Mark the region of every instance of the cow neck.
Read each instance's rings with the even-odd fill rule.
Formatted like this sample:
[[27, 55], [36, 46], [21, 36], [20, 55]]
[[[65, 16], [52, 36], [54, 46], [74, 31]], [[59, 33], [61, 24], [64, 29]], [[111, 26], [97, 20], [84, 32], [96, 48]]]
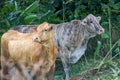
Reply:
[[49, 33], [51, 34], [49, 35], [50, 39], [47, 41], [46, 45], [45, 45], [47, 49], [46, 48], [47, 51], [49, 64], [52, 65], [53, 63], [53, 59], [54, 59], [53, 55], [54, 49], [54, 44], [53, 40], [54, 42], [53, 37], [53, 31]]
[[46, 47], [48, 52], [52, 52], [50, 51], [52, 50], [54, 46], [53, 45], [53, 34], [52, 36], [53, 31], [51, 32], [50, 33], [49, 38], [50, 36], [49, 40], [45, 41], [43, 45]]

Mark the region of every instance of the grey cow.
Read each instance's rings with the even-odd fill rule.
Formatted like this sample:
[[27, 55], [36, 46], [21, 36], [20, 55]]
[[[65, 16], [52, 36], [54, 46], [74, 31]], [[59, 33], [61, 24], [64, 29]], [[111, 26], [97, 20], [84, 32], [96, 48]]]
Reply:
[[91, 14], [90, 13], [87, 17], [82, 20], [73, 20], [70, 22], [68, 22], [60, 24], [55, 25], [56, 27], [54, 31], [55, 43], [56, 46], [58, 50], [59, 55], [58, 53], [58, 55], [61, 59], [64, 69], [66, 76], [66, 80], [69, 80], [70, 65], [73, 64], [75, 64], [81, 57], [85, 52], [85, 51], [87, 47], [88, 40], [92, 37], [95, 37], [98, 33], [99, 35], [105, 32], [104, 31], [104, 30], [99, 23], [101, 19], [101, 17], [95, 17], [95, 16]]

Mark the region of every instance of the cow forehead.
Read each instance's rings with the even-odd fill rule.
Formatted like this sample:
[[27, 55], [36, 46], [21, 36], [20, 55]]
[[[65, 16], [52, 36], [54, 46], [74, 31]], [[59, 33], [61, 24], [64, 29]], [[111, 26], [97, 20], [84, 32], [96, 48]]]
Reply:
[[45, 29], [49, 28], [49, 23], [45, 22], [43, 23], [37, 27], [37, 31], [41, 32], [44, 28]]
[[94, 21], [94, 22], [98, 22], [97, 16], [96, 18], [95, 16], [91, 14], [87, 16], [88, 19]]

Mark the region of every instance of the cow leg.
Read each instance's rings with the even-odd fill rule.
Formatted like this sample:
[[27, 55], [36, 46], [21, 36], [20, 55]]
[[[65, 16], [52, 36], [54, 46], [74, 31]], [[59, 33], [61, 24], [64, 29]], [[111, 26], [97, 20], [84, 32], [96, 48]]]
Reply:
[[65, 75], [65, 80], [69, 80], [70, 76], [69, 77], [70, 71], [70, 65], [69, 60], [68, 60], [65, 58], [61, 58], [64, 69], [65, 73], [66, 77]]
[[2, 69], [1, 70], [1, 76], [2, 80], [6, 80], [9, 79], [10, 75], [9, 76], [8, 63], [8, 59], [7, 59], [3, 56], [1, 56], [1, 65]]
[[45, 74], [40, 72], [41, 73], [37, 73], [36, 76], [36, 80], [47, 80], [45, 78]]
[[35, 77], [35, 80], [46, 80], [45, 77], [45, 73], [41, 71], [39, 66], [37, 65], [35, 66], [34, 67], [34, 68], [31, 73], [32, 77]]
[[54, 73], [55, 69], [55, 65], [56, 64], [52, 65], [49, 72], [48, 73], [48, 80], [54, 80]]
[[0, 71], [0, 76], [2, 80], [9, 80], [10, 76], [9, 74], [3, 74], [3, 70]]
[[29, 74], [27, 69], [22, 63], [18, 62], [17, 61], [16, 65], [15, 65], [21, 75], [22, 76], [26, 79], [24, 80], [32, 80], [32, 78], [30, 74]]
[[21, 75], [17, 69], [15, 68], [17, 67], [13, 67], [10, 72], [12, 76], [11, 77], [9, 80], [25, 80], [23, 76], [21, 76]]

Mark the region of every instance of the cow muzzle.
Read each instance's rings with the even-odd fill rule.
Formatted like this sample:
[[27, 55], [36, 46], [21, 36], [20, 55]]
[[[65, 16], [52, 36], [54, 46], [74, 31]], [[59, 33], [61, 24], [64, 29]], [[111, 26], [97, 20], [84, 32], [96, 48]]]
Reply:
[[103, 28], [99, 30], [98, 33], [99, 35], [105, 33], [105, 30]]
[[36, 37], [32, 40], [35, 42], [40, 42], [41, 41], [40, 38]]

